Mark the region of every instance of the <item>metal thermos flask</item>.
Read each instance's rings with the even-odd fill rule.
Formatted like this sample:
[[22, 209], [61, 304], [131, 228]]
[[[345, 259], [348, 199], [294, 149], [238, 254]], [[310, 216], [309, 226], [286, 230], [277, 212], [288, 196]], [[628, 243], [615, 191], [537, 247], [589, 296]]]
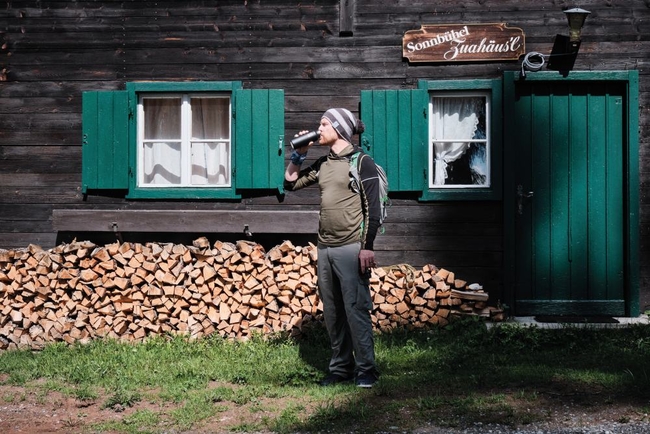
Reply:
[[320, 135], [318, 131], [312, 131], [298, 137], [293, 138], [290, 142], [290, 144], [294, 149], [306, 146], [311, 142], [315, 141], [319, 139]]

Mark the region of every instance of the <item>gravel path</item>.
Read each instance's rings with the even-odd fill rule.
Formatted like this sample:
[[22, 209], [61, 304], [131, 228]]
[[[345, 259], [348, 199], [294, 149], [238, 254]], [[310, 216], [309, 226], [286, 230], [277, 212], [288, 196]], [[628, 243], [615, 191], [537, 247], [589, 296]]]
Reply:
[[552, 427], [551, 424], [534, 424], [520, 428], [512, 428], [496, 424], [487, 425], [477, 424], [473, 427], [460, 429], [455, 428], [425, 427], [416, 430], [411, 434], [650, 434], [650, 422], [636, 422], [624, 423], [611, 422], [607, 423], [584, 426], [577, 425], [568, 427]]

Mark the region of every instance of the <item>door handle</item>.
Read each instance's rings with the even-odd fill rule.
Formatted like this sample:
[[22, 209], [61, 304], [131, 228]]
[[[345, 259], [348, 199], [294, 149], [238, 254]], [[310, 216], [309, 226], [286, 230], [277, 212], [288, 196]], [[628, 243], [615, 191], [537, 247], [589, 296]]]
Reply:
[[530, 191], [524, 194], [523, 187], [520, 183], [517, 187], [517, 211], [519, 215], [523, 215], [523, 204], [524, 198], [528, 198], [533, 197], [534, 193], [533, 191]]

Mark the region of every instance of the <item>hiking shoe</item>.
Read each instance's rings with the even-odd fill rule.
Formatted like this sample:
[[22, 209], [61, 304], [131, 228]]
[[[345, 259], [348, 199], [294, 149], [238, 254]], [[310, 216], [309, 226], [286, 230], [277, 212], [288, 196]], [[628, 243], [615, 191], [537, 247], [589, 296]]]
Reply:
[[373, 386], [377, 381], [377, 376], [371, 373], [360, 373], [357, 377], [355, 382], [356, 382], [357, 387], [366, 388], [372, 388]]
[[350, 382], [352, 379], [352, 377], [348, 377], [336, 374], [328, 374], [320, 383], [321, 386], [329, 386], [341, 383]]

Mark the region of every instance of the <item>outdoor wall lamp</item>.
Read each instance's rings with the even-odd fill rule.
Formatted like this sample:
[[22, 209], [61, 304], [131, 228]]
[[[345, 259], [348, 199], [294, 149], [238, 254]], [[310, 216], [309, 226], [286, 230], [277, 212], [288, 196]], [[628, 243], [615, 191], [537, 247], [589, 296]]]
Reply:
[[587, 17], [591, 12], [580, 8], [573, 8], [564, 11], [567, 17], [570, 30], [569, 37], [569, 41], [573, 47], [577, 46], [581, 39], [581, 30]]
[[560, 71], [564, 75], [568, 74], [573, 68], [578, 53], [581, 40], [581, 31], [585, 21], [590, 11], [578, 8], [563, 10], [567, 17], [570, 30], [569, 37], [557, 34], [551, 54], [547, 55], [537, 52], [527, 53], [522, 62], [521, 73], [522, 78], [526, 78], [526, 71], [540, 71], [548, 60], [548, 69]]

